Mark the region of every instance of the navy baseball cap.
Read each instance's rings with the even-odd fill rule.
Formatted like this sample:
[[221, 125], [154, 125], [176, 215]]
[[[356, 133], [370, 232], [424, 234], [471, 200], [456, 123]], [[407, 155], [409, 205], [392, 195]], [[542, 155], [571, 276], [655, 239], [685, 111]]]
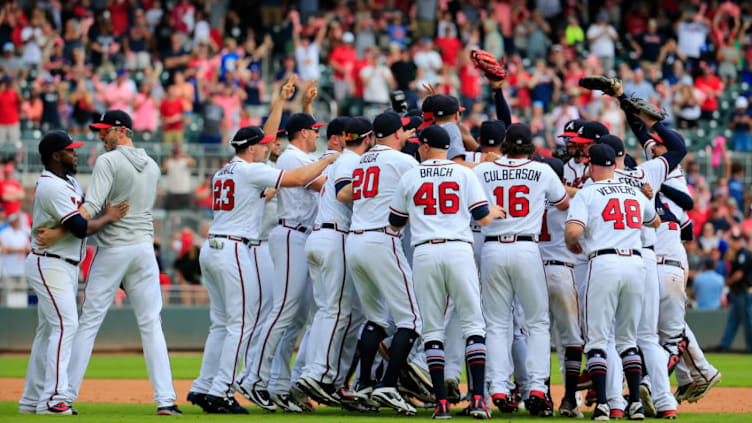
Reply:
[[417, 130], [424, 122], [422, 117], [420, 116], [412, 116], [408, 115], [407, 117], [403, 118], [403, 122], [405, 118], [409, 120], [409, 122], [403, 126], [405, 130], [415, 129]]
[[245, 144], [251, 145], [268, 143], [272, 141], [276, 138], [276, 134], [265, 136], [262, 128], [258, 126], [248, 126], [239, 129], [233, 137], [230, 143], [233, 146], [241, 146]]
[[532, 144], [532, 133], [530, 128], [528, 125], [521, 123], [515, 123], [510, 125], [506, 132], [505, 141], [511, 143], [519, 145], [528, 144]]
[[432, 97], [432, 101], [433, 117], [442, 117], [451, 115], [455, 113], [464, 111], [466, 109], [460, 106], [458, 101], [456, 97], [448, 95], [436, 95]]
[[614, 150], [610, 145], [604, 144], [596, 144], [589, 148], [589, 161], [591, 165], [595, 165], [602, 166], [606, 167], [615, 165], [615, 160], [616, 154]]
[[580, 119], [575, 119], [567, 122], [564, 127], [564, 132], [557, 137], [577, 137], [577, 132], [587, 121]]
[[614, 150], [617, 157], [625, 156], [625, 149], [623, 141], [618, 137], [614, 135], [610, 135], [605, 135], [599, 138], [598, 143], [601, 144], [605, 144], [611, 146]]
[[332, 120], [327, 126], [326, 135], [327, 139], [328, 139], [335, 135], [341, 135], [344, 133], [346, 125], [352, 118], [345, 116], [341, 116], [343, 117], [338, 117]]
[[97, 131], [104, 129], [107, 129], [115, 127], [125, 127], [132, 130], [133, 126], [132, 120], [129, 114], [121, 110], [109, 110], [101, 116], [96, 122], [89, 125], [90, 129]]
[[369, 135], [373, 132], [371, 123], [368, 119], [361, 117], [357, 117], [355, 118], [349, 118], [343, 129], [346, 142], [352, 142], [363, 138]]
[[83, 146], [84, 142], [79, 142], [73, 141], [71, 137], [64, 131], [56, 130], [47, 133], [41, 140], [38, 147], [39, 152], [41, 156], [46, 157], [58, 151], [66, 149], [72, 149]]
[[589, 143], [596, 142], [600, 137], [608, 134], [609, 132], [606, 126], [599, 122], [592, 121], [586, 123], [579, 128], [576, 135], [569, 139], [570, 142], [579, 143]]
[[422, 131], [419, 138], [420, 142], [428, 145], [433, 148], [449, 150], [450, 140], [449, 135], [446, 130], [436, 125], [432, 125]]
[[384, 138], [397, 132], [398, 130], [411, 122], [410, 118], [401, 118], [395, 111], [385, 111], [376, 117], [373, 122], [373, 128], [376, 138]]
[[296, 133], [304, 129], [313, 129], [321, 127], [326, 125], [326, 123], [320, 123], [315, 120], [310, 114], [306, 113], [296, 113], [289, 117], [286, 124], [285, 129], [288, 134]]
[[496, 146], [502, 143], [506, 135], [506, 126], [504, 122], [499, 120], [490, 120], [482, 122], [480, 129], [480, 144], [483, 146]]

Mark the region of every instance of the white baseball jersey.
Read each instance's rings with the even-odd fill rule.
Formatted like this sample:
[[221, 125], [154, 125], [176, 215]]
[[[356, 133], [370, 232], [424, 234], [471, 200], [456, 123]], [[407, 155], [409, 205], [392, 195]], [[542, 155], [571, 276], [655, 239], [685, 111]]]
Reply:
[[[278, 208], [278, 198], [276, 194], [271, 200], [265, 202], [262, 221], [261, 231], [259, 236], [261, 240], [268, 240], [270, 232], [278, 225], [277, 206]], [[275, 168], [275, 162], [268, 161], [264, 163], [273, 169]]]
[[482, 228], [483, 235], [539, 235], [546, 199], [555, 206], [566, 200], [567, 194], [564, 187], [555, 172], [546, 164], [526, 159], [511, 159], [504, 157], [493, 162], [482, 163], [474, 168], [475, 174], [483, 186], [487, 197], [507, 211], [507, 215], [505, 219], [494, 220], [491, 224]]
[[472, 219], [471, 210], [489, 204], [482, 187], [470, 169], [449, 160], [426, 160], [417, 167], [410, 170], [402, 176], [391, 202], [390, 211], [397, 215], [410, 218], [411, 245], [416, 245], [425, 241], [436, 239], [459, 240], [470, 242], [473, 240], [469, 224]]
[[[44, 169], [41, 174], [36, 186], [32, 212], [32, 234], [40, 227], [54, 228], [59, 226], [67, 220], [79, 213], [79, 206], [84, 202], [84, 192], [74, 177], [70, 175], [63, 179]], [[61, 239], [49, 248], [42, 249], [37, 246], [36, 240], [32, 237], [31, 246], [34, 251], [42, 251], [76, 261], [82, 261], [85, 241], [76, 237], [72, 233], [67, 233]]]
[[238, 157], [235, 157], [216, 173], [212, 179], [213, 211], [213, 221], [209, 229], [209, 234], [236, 236], [256, 240], [260, 239], [265, 200], [262, 196], [265, 189], [271, 187], [279, 189], [284, 171], [273, 168], [263, 163], [250, 163]]
[[[679, 207], [676, 203], [657, 192], [659, 188], [653, 190], [657, 193], [660, 203], [665, 207], [681, 222], [678, 224], [674, 222], [663, 221], [656, 231], [656, 255], [680, 261], [685, 253], [683, 245], [681, 241], [681, 228], [688, 224], [688, 217], [685, 211]], [[681, 168], [678, 165], [669, 175], [665, 182], [668, 186], [689, 194], [687, 183]]]
[[[668, 168], [668, 163], [664, 158], [660, 157], [647, 161], [641, 164], [635, 169], [630, 170], [620, 169], [616, 169], [614, 176], [617, 181], [621, 182], [634, 187], [640, 189], [646, 184], [650, 185], [656, 195], [662, 183], [666, 180]], [[656, 242], [655, 229], [648, 227], [643, 227], [641, 235], [642, 246], [654, 246]]]
[[359, 163], [360, 155], [349, 150], [345, 149], [335, 162], [328, 166], [326, 170], [327, 179], [320, 192], [319, 208], [315, 223], [319, 225], [323, 223], [336, 223], [339, 230], [349, 230], [352, 213], [352, 204], [344, 203], [337, 200], [336, 193], [336, 184], [340, 182], [351, 181], [354, 168]]
[[[279, 218], [299, 223], [305, 226], [312, 226], [316, 217], [318, 204], [318, 193], [306, 188], [318, 178], [315, 178], [304, 186], [298, 187], [289, 187], [278, 190], [278, 210]], [[278, 157], [276, 164], [277, 169], [292, 170], [314, 163], [318, 160], [315, 156], [304, 152], [290, 143], [282, 154]]]
[[359, 231], [380, 228], [388, 226], [389, 206], [400, 180], [405, 173], [414, 167], [418, 166], [418, 162], [411, 156], [400, 152], [384, 145], [378, 144], [361, 156], [359, 162], [353, 170], [352, 179], [353, 207], [351, 231]]
[[657, 218], [656, 212], [650, 201], [636, 188], [612, 179], [595, 182], [582, 189], [574, 198], [570, 205], [567, 221], [582, 225], [584, 229], [586, 254], [605, 249], [629, 249], [638, 250], [642, 245], [640, 235], [643, 222], [650, 223]]
[[564, 229], [567, 216], [567, 211], [558, 209], [546, 200], [546, 205], [539, 237], [539, 246], [543, 260], [555, 260], [573, 264], [577, 261], [577, 256], [567, 249], [564, 237]]
[[584, 185], [587, 176], [585, 176], [589, 169], [589, 165], [584, 162], [578, 163], [572, 158], [563, 166], [563, 174], [564, 184], [569, 187], [580, 188]]

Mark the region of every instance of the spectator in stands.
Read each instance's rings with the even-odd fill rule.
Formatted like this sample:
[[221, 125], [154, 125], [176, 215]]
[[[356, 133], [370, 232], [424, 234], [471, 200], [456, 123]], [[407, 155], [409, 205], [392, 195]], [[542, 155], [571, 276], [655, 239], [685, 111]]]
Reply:
[[422, 41], [417, 52], [416, 52], [413, 60], [418, 69], [417, 78], [419, 90], [424, 84], [438, 84], [438, 73], [442, 66], [441, 56], [434, 49], [432, 38], [425, 37]]
[[295, 56], [297, 62], [300, 79], [302, 81], [311, 81], [320, 78], [319, 60], [320, 52], [323, 40], [327, 33], [329, 20], [325, 18], [317, 29], [315, 37], [303, 36], [301, 39], [299, 21], [293, 20], [294, 26], [292, 31]]
[[635, 57], [638, 57], [643, 67], [652, 64], [657, 63], [660, 56], [661, 50], [664, 45], [664, 36], [658, 32], [658, 27], [657, 22], [654, 18], [648, 19], [647, 31], [640, 31], [630, 38], [630, 43], [635, 53]]
[[669, 38], [662, 47], [658, 59], [658, 63], [661, 67], [664, 77], [668, 79], [672, 86], [673, 85], [677, 84], [681, 79], [684, 74], [684, 64], [686, 61], [686, 57], [678, 49], [677, 41], [673, 38]]
[[365, 103], [366, 109], [364, 113], [366, 117], [371, 119], [380, 113], [389, 106], [390, 100], [389, 94], [396, 86], [391, 70], [386, 65], [384, 55], [374, 48], [373, 57], [369, 63], [361, 70], [359, 76], [364, 86], [364, 94], [363, 98]]
[[657, 101], [657, 95], [652, 84], [644, 79], [644, 72], [642, 68], [638, 67], [631, 74], [631, 79], [624, 81], [623, 90], [625, 95], [630, 96], [634, 96], [653, 101]]
[[195, 205], [199, 210], [203, 212], [204, 216], [208, 218], [212, 217], [213, 198], [212, 181], [213, 175], [209, 174], [204, 179], [201, 185], [198, 186], [194, 192], [194, 197]]
[[243, 102], [245, 98], [246, 92], [233, 83], [228, 82], [226, 83], [219, 83], [217, 90], [214, 96], [216, 104], [223, 108], [224, 112], [224, 127], [227, 134], [234, 134], [239, 127], [240, 111]]
[[183, 102], [183, 111], [187, 117], [192, 114], [194, 98], [195, 98], [195, 90], [194, 86], [191, 82], [187, 81], [184, 72], [178, 71], [174, 73], [173, 84], [168, 90], [173, 86], [175, 87], [175, 96]]
[[0, 144], [20, 142], [21, 137], [20, 124], [20, 117], [22, 98], [12, 76], [6, 75], [0, 79], [0, 117]]
[[390, 68], [395, 79], [397, 89], [405, 92], [409, 110], [417, 107], [418, 100], [416, 79], [417, 77], [417, 68], [411, 57], [410, 52], [405, 49], [399, 51], [399, 59], [393, 62]]
[[246, 95], [244, 102], [244, 106], [258, 106], [264, 103], [266, 90], [265, 87], [265, 83], [261, 75], [261, 71], [258, 64], [252, 64], [249, 69], [250, 75], [247, 79], [244, 84]]
[[436, 18], [438, 7], [438, 0], [426, 0], [417, 2], [415, 15], [416, 21], [416, 33], [415, 35], [417, 38], [434, 37], [436, 33]]
[[565, 38], [567, 46], [573, 47], [578, 51], [582, 50], [585, 40], [585, 34], [575, 14], [571, 14], [568, 19], [568, 24], [565, 30]]
[[33, 9], [31, 19], [29, 25], [24, 27], [21, 32], [21, 40], [24, 44], [23, 53], [21, 60], [25, 66], [31, 69], [39, 68], [42, 63], [42, 50], [50, 40], [46, 39], [43, 32], [44, 14], [40, 9]]
[[122, 110], [130, 114], [132, 113], [132, 101], [135, 96], [137, 91], [134, 83], [129, 77], [128, 70], [122, 69], [117, 72], [117, 76], [116, 80], [109, 84], [108, 84], [103, 97], [108, 110]]
[[721, 308], [721, 298], [724, 285], [724, 278], [719, 274], [715, 270], [716, 265], [713, 259], [708, 257], [704, 263], [704, 270], [693, 278], [692, 290], [695, 295], [697, 309], [705, 309], [716, 310]]
[[676, 24], [675, 29], [677, 36], [678, 51], [689, 60], [691, 65], [695, 64], [699, 61], [702, 51], [706, 45], [706, 39], [710, 29], [709, 22], [704, 14], [706, 5], [704, 3], [696, 14], [685, 10], [680, 22]]
[[587, 37], [590, 48], [590, 52], [600, 59], [604, 72], [609, 72], [613, 69], [615, 57], [615, 43], [619, 41], [618, 34], [614, 27], [607, 23], [607, 16], [604, 12], [600, 12], [595, 23], [590, 26], [587, 31]]
[[21, 74], [23, 69], [23, 65], [20, 58], [15, 55], [15, 50], [14, 46], [12, 42], [6, 42], [3, 47], [3, 54], [0, 58], [0, 72], [6, 73], [7, 75], [17, 77]]
[[75, 91], [69, 95], [69, 103], [72, 109], [71, 118], [71, 134], [75, 134], [81, 132], [89, 132], [89, 126], [95, 117], [96, 111], [93, 94], [88, 88], [84, 79], [83, 77], [77, 81]]
[[713, 31], [716, 45], [718, 68], [718, 76], [723, 80], [724, 84], [733, 84], [737, 78], [738, 67], [741, 62], [742, 56], [740, 48], [744, 43], [744, 35], [747, 31], [752, 23], [745, 19], [743, 26], [738, 15], [733, 17], [733, 28], [726, 21], [724, 26], [721, 24], [722, 18], [729, 17], [722, 7], [715, 15], [713, 19]]
[[178, 145], [183, 143], [184, 139], [183, 121], [185, 109], [184, 100], [178, 97], [177, 87], [173, 85], [167, 90], [167, 94], [160, 104], [160, 113], [162, 124], [162, 130], [163, 142], [167, 144], [174, 144]]
[[3, 228], [0, 232], [0, 242], [2, 246], [2, 254], [0, 261], [2, 270], [3, 300], [0, 304], [4, 306], [9, 306], [22, 307], [26, 306], [27, 296], [29, 286], [26, 281], [24, 269], [24, 263], [26, 255], [30, 252], [30, 235], [27, 227], [22, 224], [21, 213], [15, 213], [8, 216], [8, 225]]
[[192, 190], [191, 185], [191, 170], [195, 165], [195, 160], [191, 157], [185, 154], [180, 145], [173, 145], [171, 155], [162, 162], [162, 171], [166, 174], [167, 182], [167, 190], [165, 202], [165, 210], [174, 210], [190, 208], [192, 202], [191, 197]]
[[88, 48], [92, 64], [96, 69], [105, 64], [106, 68], [111, 69], [113, 65], [111, 59], [111, 55], [116, 54], [119, 49], [119, 45], [116, 42], [115, 38], [112, 33], [112, 23], [107, 14], [95, 14], [95, 24], [91, 26], [86, 37], [89, 43]]
[[535, 9], [532, 13], [532, 18], [528, 20], [527, 25], [525, 28], [527, 32], [527, 57], [532, 60], [545, 59], [547, 55], [548, 48], [550, 45], [549, 35], [551, 34], [551, 29], [547, 22], [546, 22], [539, 9]]
[[730, 288], [729, 300], [730, 308], [726, 328], [720, 343], [719, 350], [726, 351], [730, 349], [740, 324], [743, 328], [746, 352], [752, 352], [752, 305], [748, 289], [752, 283], [752, 256], [745, 245], [745, 240], [739, 232], [731, 235], [726, 258], [731, 264], [725, 284]]
[[23, 101], [21, 107], [21, 119], [30, 123], [35, 128], [41, 127], [41, 121], [43, 109], [43, 103], [41, 97], [41, 92], [40, 88], [37, 84], [33, 84], [31, 92], [28, 98]]
[[179, 33], [172, 33], [170, 36], [170, 45], [168, 51], [163, 55], [164, 59], [164, 68], [166, 72], [168, 72], [170, 80], [172, 80], [174, 73], [178, 71], [184, 71], [191, 61], [190, 52], [183, 48], [181, 37]]
[[8, 162], [3, 165], [3, 178], [0, 182], [0, 207], [4, 212], [6, 217], [21, 212], [21, 202], [25, 197], [25, 192], [23, 187], [19, 181], [14, 177], [15, 169], [12, 162]]
[[752, 203], [746, 209], [746, 217], [743, 221], [740, 227], [742, 234], [748, 239], [752, 239]]
[[741, 211], [744, 206], [744, 201], [743, 197], [744, 191], [744, 167], [742, 163], [737, 161], [733, 161], [730, 166], [727, 165], [729, 169], [728, 174], [729, 175], [728, 182], [728, 192], [730, 197], [735, 200], [738, 210]]
[[131, 70], [141, 70], [151, 65], [151, 56], [148, 50], [149, 43], [151, 42], [151, 36], [147, 23], [144, 10], [139, 8], [134, 11], [134, 23], [128, 31], [128, 35], [123, 38], [123, 44], [126, 62], [126, 67]]
[[752, 126], [752, 118], [747, 111], [748, 107], [748, 99], [740, 95], [735, 101], [735, 110], [731, 116], [731, 120], [728, 126], [733, 132], [733, 137], [732, 137], [734, 149], [735, 151], [748, 152], [752, 149], [752, 145], [750, 133]]
[[720, 79], [716, 76], [715, 76], [713, 67], [708, 63], [704, 61], [701, 61], [699, 66], [702, 73], [695, 80], [695, 87], [704, 94], [704, 100], [700, 106], [702, 114], [702, 119], [707, 120], [713, 119], [713, 114], [718, 108], [718, 100], [723, 92], [723, 85]]
[[720, 239], [716, 234], [715, 228], [713, 226], [712, 222], [705, 222], [702, 226], [702, 230], [700, 238], [698, 239], [698, 243], [700, 247], [703, 252], [708, 253], [714, 249], [718, 247]]
[[341, 43], [333, 49], [329, 57], [329, 64], [333, 71], [333, 74], [334, 96], [339, 105], [351, 92], [349, 77], [357, 59], [357, 53], [353, 46], [355, 38], [352, 33], [346, 32], [342, 37]]
[[457, 64], [458, 54], [462, 51], [463, 47], [461, 42], [458, 37], [456, 30], [452, 31], [453, 26], [445, 25], [440, 25], [445, 21], [441, 21], [439, 25], [439, 35], [435, 41], [435, 46], [440, 53], [443, 66], [448, 66], [454, 68]]
[[60, 88], [57, 82], [51, 77], [47, 77], [43, 83], [42, 87], [43, 91], [41, 99], [42, 99], [42, 104], [41, 127], [43, 131], [47, 131], [62, 128], [61, 116], [59, 107], [61, 102], [63, 101], [60, 92]]
[[679, 87], [674, 96], [675, 115], [679, 127], [683, 129], [692, 128], [696, 128], [702, 115], [702, 111], [700, 105], [701, 100], [705, 96], [699, 89], [695, 87], [691, 76], [684, 75], [680, 83]]
[[153, 93], [152, 87], [154, 83], [145, 80], [141, 84], [139, 92], [135, 97], [132, 104], [133, 110], [133, 130], [138, 134], [142, 135], [144, 134], [155, 135], [157, 131], [159, 123], [157, 117], [158, 112], [157, 108], [158, 102]]

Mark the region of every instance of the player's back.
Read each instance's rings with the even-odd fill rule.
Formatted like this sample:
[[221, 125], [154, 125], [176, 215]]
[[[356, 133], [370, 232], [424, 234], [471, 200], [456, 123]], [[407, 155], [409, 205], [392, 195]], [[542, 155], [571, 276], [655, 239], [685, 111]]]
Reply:
[[574, 222], [585, 226], [585, 241], [586, 254], [605, 249], [628, 249], [637, 250], [642, 247], [641, 238], [641, 232], [644, 216], [650, 216], [650, 221], [655, 218], [655, 211], [649, 201], [637, 188], [612, 179], [595, 182], [578, 192], [571, 204], [567, 222]]
[[[65, 180], [45, 170], [41, 175], [36, 185], [32, 211], [32, 234], [40, 227], [53, 228], [58, 227], [66, 220], [76, 214], [83, 199], [83, 191], [74, 177], [68, 176]], [[38, 247], [35, 237], [31, 237], [31, 246], [34, 251], [43, 251], [66, 258], [78, 261], [82, 260], [85, 240], [79, 239], [68, 231], [60, 240], [50, 247], [42, 249]]]
[[541, 227], [539, 238], [539, 245], [542, 256], [544, 260], [554, 260], [563, 262], [573, 264], [577, 261], [577, 256], [567, 249], [564, 237], [564, 233], [565, 223], [567, 219], [567, 211], [560, 210], [547, 201], [542, 221], [543, 223]]
[[328, 166], [325, 172], [327, 179], [320, 193], [318, 212], [315, 223], [319, 225], [325, 223], [334, 223], [338, 225], [338, 229], [348, 230], [350, 225], [352, 212], [352, 204], [344, 203], [337, 200], [336, 184], [343, 180], [351, 180], [352, 176], [352, 171], [359, 161], [360, 156], [350, 150], [345, 149], [334, 163]]
[[472, 218], [471, 210], [489, 204], [482, 189], [471, 170], [450, 160], [426, 160], [417, 167], [410, 170], [402, 176], [390, 209], [395, 214], [410, 218], [411, 245], [416, 245], [429, 240], [460, 240], [472, 242], [472, 233], [469, 225]]
[[497, 219], [483, 229], [484, 235], [536, 235], [540, 233], [546, 198], [554, 205], [560, 203], [568, 197], [561, 182], [554, 172], [548, 165], [527, 159], [512, 159], [505, 157], [493, 162], [482, 163], [474, 169], [475, 174], [480, 181], [488, 198], [506, 210], [508, 216], [504, 219]]
[[[278, 208], [279, 218], [288, 220], [294, 223], [309, 226], [313, 224], [317, 213], [318, 201], [318, 193], [308, 189], [307, 186], [289, 187], [281, 189], [278, 193]], [[289, 144], [278, 158], [276, 164], [276, 169], [289, 170], [293, 170], [314, 163], [316, 158], [300, 149], [293, 144]]]
[[265, 201], [263, 194], [264, 190], [269, 187], [279, 188], [283, 172], [262, 163], [250, 163], [235, 157], [218, 171], [212, 179], [212, 198], [213, 220], [209, 230], [209, 234], [235, 236], [255, 240], [260, 239]]
[[403, 174], [419, 164], [413, 157], [381, 144], [378, 144], [361, 156], [359, 162], [353, 171], [352, 182], [353, 210], [350, 231], [358, 231], [381, 228], [388, 226], [389, 206], [393, 195]]
[[589, 168], [588, 164], [584, 162], [577, 163], [573, 157], [563, 166], [563, 174], [564, 184], [569, 187], [578, 188], [582, 187], [587, 179], [587, 175]]

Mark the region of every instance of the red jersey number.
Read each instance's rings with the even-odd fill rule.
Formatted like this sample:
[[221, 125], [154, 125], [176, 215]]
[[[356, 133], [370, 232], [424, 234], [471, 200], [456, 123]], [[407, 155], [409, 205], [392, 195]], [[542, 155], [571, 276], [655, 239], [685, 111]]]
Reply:
[[[459, 196], [453, 192], [459, 192], [459, 185], [455, 182], [444, 182], [438, 185], [438, 201], [439, 211], [443, 214], [456, 214], [459, 208]], [[415, 206], [424, 206], [424, 215], [436, 215], [437, 211], [436, 204], [438, 203], [434, 194], [434, 184], [430, 182], [426, 182], [418, 189], [413, 198]]]
[[620, 202], [617, 198], [611, 198], [601, 214], [605, 222], [613, 222], [614, 229], [619, 230], [625, 229], [625, 222], [628, 227], [635, 229], [640, 229], [642, 225], [642, 217], [639, 202], [631, 199], [625, 200], [623, 209]]
[[213, 186], [213, 210], [221, 210], [226, 211], [234, 209], [234, 193], [235, 185], [233, 179], [228, 179], [223, 181], [221, 180], [216, 181]]
[[544, 215], [543, 213], [541, 232], [540, 231], [539, 241], [543, 242], [547, 242], [551, 241], [551, 236], [548, 230], [547, 225], [547, 210], [544, 210]]
[[500, 186], [496, 187], [493, 192], [497, 199], [497, 205], [505, 209], [511, 217], [523, 217], [529, 215], [529, 200], [525, 197], [519, 194], [529, 194], [530, 191], [528, 186], [524, 185], [511, 186], [508, 191], [509, 197], [509, 202], [508, 206], [504, 206], [504, 187]]
[[371, 198], [376, 196], [378, 192], [379, 178], [380, 169], [374, 166], [366, 169], [365, 171], [362, 169], [355, 169], [353, 173], [353, 183], [352, 194], [353, 200], [358, 200], [362, 198]]

